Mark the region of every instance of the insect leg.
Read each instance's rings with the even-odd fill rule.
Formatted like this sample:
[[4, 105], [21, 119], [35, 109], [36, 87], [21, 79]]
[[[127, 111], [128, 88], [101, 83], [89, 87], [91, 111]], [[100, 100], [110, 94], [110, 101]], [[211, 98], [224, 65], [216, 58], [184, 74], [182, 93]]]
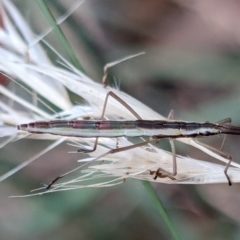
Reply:
[[98, 137], [96, 137], [95, 140], [94, 145], [92, 149], [83, 148], [79, 148], [77, 151], [77, 152], [82, 153], [90, 153], [95, 151], [97, 147], [98, 141]]
[[[108, 155], [109, 154], [113, 154], [115, 153], [124, 151], [132, 149], [143, 146], [153, 141], [155, 141], [155, 138], [149, 138], [148, 140], [135, 144], [132, 145], [119, 148], [112, 149], [105, 153], [95, 158], [94, 159], [95, 162], [97, 160]], [[56, 182], [60, 179], [78, 169], [82, 167], [78, 167], [75, 169], [70, 171], [55, 178], [51, 183], [47, 185], [46, 189], [49, 190], [53, 185]]]
[[231, 118], [226, 118], [221, 120], [216, 122], [216, 123], [221, 125], [226, 124], [230, 124], [232, 122]]
[[227, 171], [231, 163], [232, 159], [233, 158], [229, 155], [225, 153], [220, 150], [208, 145], [198, 141], [195, 139], [194, 141], [198, 144], [213, 151], [217, 153], [221, 156], [229, 160], [224, 170], [224, 174], [225, 174], [228, 181], [230, 187], [232, 184], [230, 178], [227, 173]]
[[[172, 176], [176, 176], [177, 172], [177, 171], [176, 154], [174, 142], [172, 138], [169, 138], [169, 142], [171, 146], [173, 162], [173, 171], [172, 173], [170, 172], [165, 171], [164, 169], [158, 168], [155, 174], [154, 180], [155, 179], [156, 181], [157, 177], [163, 178], [161, 177], [168, 177], [173, 180], [175, 180], [176, 179]], [[168, 119], [172, 120], [174, 117], [174, 110], [172, 109], [169, 113], [167, 119]], [[159, 142], [159, 139], [158, 140]], [[150, 173], [151, 175], [151, 172]]]
[[[224, 152], [222, 150], [226, 139], [226, 135], [225, 135], [222, 142], [220, 149], [220, 150], [213, 147], [200, 142], [195, 139], [194, 141], [198, 144], [203, 146], [204, 147], [205, 147], [217, 153], [221, 156], [229, 160], [224, 170], [224, 174], [225, 174], [228, 181], [230, 187], [232, 184], [230, 178], [227, 173], [227, 171], [231, 163], [232, 159], [232, 157]], [[222, 125], [226, 124], [230, 124], [231, 122], [231, 118], [227, 118], [222, 120], [221, 120], [216, 123]]]
[[113, 92], [111, 91], [110, 90], [107, 94], [106, 98], [105, 99], [103, 110], [101, 118], [102, 119], [105, 113], [106, 109], [107, 102], [109, 97], [110, 96], [116, 100], [121, 104], [135, 116], [138, 120], [142, 120], [142, 119], [133, 108], [122, 99]]
[[174, 119], [174, 110], [172, 108], [168, 115], [167, 119], [171, 119], [170, 120]]
[[195, 142], [200, 145], [211, 150], [215, 152], [221, 156], [227, 159], [231, 159], [231, 156], [228, 154], [216, 148], [209, 145], [203, 143], [195, 139], [194, 140]]
[[173, 171], [172, 176], [175, 176], [177, 173], [177, 167], [176, 158], [176, 154], [174, 142], [172, 138], [169, 139], [169, 141], [171, 146], [173, 161]]
[[157, 178], [157, 177], [164, 178], [164, 177], [168, 177], [173, 180], [177, 180], [173, 177], [176, 176], [177, 172], [176, 154], [175, 147], [175, 146], [172, 138], [169, 138], [169, 142], [171, 146], [172, 153], [173, 165], [173, 171], [171, 172], [169, 172], [161, 168], [158, 168], [156, 172], [154, 171], [150, 171], [150, 174], [154, 174], [155, 172], [154, 180], [158, 179]]
[[[172, 138], [169, 138], [169, 142], [171, 146], [173, 161], [173, 171], [172, 176], [175, 176], [177, 173], [177, 167], [176, 158], [176, 154], [174, 142]], [[174, 117], [174, 110], [172, 109], [169, 114], [168, 117], [168, 119], [173, 119]]]
[[228, 174], [227, 175], [227, 171], [231, 163], [232, 159], [229, 159], [229, 161], [226, 165], [225, 170], [224, 168], [224, 173], [228, 181], [230, 187], [232, 184], [231, 179], [230, 178]]
[[[231, 124], [232, 121], [231, 118], [227, 118], [222, 120], [221, 120], [217, 122], [218, 124], [222, 125], [227, 124]], [[220, 150], [222, 150], [225, 143], [225, 142], [227, 135], [224, 135], [223, 140], [221, 144]]]
[[130, 59], [141, 55], [146, 53], [144, 52], [139, 52], [141, 53], [134, 54], [123, 58], [109, 63], [104, 66], [102, 82], [104, 88], [106, 88], [108, 84], [107, 78], [108, 74], [108, 69], [122, 62]]
[[[112, 149], [105, 153], [101, 155], [94, 159], [94, 161], [106, 156], [110, 154], [112, 154], [120, 152], [125, 151], [139, 147], [143, 146], [156, 140], [156, 138], [160, 138], [156, 136], [157, 137], [152, 137], [145, 141], [135, 144], [119, 148]], [[154, 174], [155, 172], [155, 176], [154, 178], [156, 181], [157, 177], [161, 177], [160, 178], [168, 177], [173, 180], [177, 180], [172, 176], [175, 176], [177, 172], [176, 169], [176, 158], [175, 149], [174, 145], [171, 145], [173, 153], [174, 158], [174, 162], [173, 165], [174, 165], [173, 169], [173, 173], [172, 173], [161, 168], [158, 168], [157, 171], [150, 171], [150, 174]], [[170, 142], [171, 144], [171, 141]]]

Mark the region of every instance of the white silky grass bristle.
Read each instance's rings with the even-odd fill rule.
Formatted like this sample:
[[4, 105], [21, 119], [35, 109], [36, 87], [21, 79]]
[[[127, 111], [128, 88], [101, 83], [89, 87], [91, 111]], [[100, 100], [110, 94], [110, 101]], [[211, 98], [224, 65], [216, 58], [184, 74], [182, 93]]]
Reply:
[[[54, 141], [51, 145], [43, 151], [31, 157], [11, 171], [1, 176], [0, 181], [4, 180], [30, 163], [34, 161], [41, 155], [51, 150], [63, 141], [72, 141], [73, 139], [58, 136], [30, 134], [22, 131], [17, 131], [17, 125], [34, 121], [56, 119], [63, 115], [68, 119], [99, 118], [102, 112], [103, 104], [107, 93], [111, 90], [126, 102], [144, 119], [155, 120], [165, 119], [164, 117], [130, 96], [109, 86], [104, 88], [102, 84], [92, 80], [86, 75], [78, 70], [58, 53], [59, 58], [70, 70], [54, 66], [48, 58], [46, 52], [39, 43], [34, 44], [37, 38], [28, 25], [12, 4], [7, 1], [3, 1], [4, 8], [2, 17], [4, 26], [0, 30], [0, 69], [12, 81], [16, 88], [24, 84], [32, 91], [32, 103], [23, 98], [16, 95], [14, 88], [0, 87], [0, 92], [8, 101], [0, 103], [0, 111], [1, 137], [5, 137], [2, 147], [11, 140], [24, 137], [33, 138], [39, 138]], [[49, 192], [76, 189], [86, 187], [105, 187], [115, 185], [123, 182], [129, 178], [169, 184], [193, 184], [228, 183], [223, 171], [224, 166], [177, 155], [177, 174], [174, 181], [167, 177], [154, 180], [151, 171], [155, 171], [160, 167], [170, 172], [172, 171], [172, 153], [167, 152], [152, 145], [148, 145], [123, 152], [108, 155], [96, 161], [94, 159], [109, 150], [116, 147], [116, 139], [100, 138], [97, 150], [89, 155], [93, 160], [88, 162], [89, 156], [87, 155], [84, 167], [77, 169], [78, 177], [64, 182], [64, 178], [57, 182], [47, 192], [43, 187], [40, 192], [33, 192], [32, 195]], [[107, 119], [121, 120], [126, 119], [130, 120], [136, 118], [116, 100], [109, 98], [106, 114]], [[44, 98], [53, 105], [61, 109], [60, 113], [45, 111], [35, 104], [35, 97], [36, 93]], [[180, 141], [193, 146], [223, 162], [228, 162], [224, 158], [197, 143], [191, 139], [180, 139]], [[94, 143], [93, 139], [74, 139], [76, 147], [69, 147], [69, 151], [76, 151], [86, 145], [91, 148]], [[67, 89], [83, 98], [88, 104], [76, 106], [69, 100]], [[238, 164], [232, 163], [237, 168], [229, 167], [228, 172], [232, 182], [240, 182], [240, 170]], [[117, 140], [120, 147], [131, 145], [130, 141], [122, 137]], [[16, 18], [11, 17], [13, 9]], [[25, 61], [27, 53], [29, 61]], [[18, 22], [17, 29], [15, 20]], [[22, 36], [29, 41], [23, 40]], [[51, 51], [56, 51], [51, 47]], [[141, 138], [136, 140], [140, 142]]]

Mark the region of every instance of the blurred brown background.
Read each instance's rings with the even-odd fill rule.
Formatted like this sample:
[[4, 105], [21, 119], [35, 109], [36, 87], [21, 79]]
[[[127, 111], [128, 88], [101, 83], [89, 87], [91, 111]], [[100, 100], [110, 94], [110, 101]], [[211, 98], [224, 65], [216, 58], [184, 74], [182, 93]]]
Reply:
[[[97, 81], [101, 82], [104, 64], [143, 51], [147, 54], [115, 66], [110, 70], [109, 85], [116, 86], [166, 116], [171, 109], [175, 109], [175, 119], [199, 121], [217, 121], [231, 116], [234, 125], [240, 125], [240, 27], [240, 2], [236, 0], [187, 1], [125, 0], [90, 0], [83, 3], [61, 26], [75, 52], [88, 75]], [[59, 193], [24, 199], [7, 199], [8, 195], [23, 195], [33, 188], [37, 188], [41, 182], [49, 182], [54, 176], [64, 172], [76, 165], [72, 156], [68, 156], [69, 146], [63, 145], [61, 149], [50, 153], [1, 184], [1, 209], [0, 225], [1, 239], [139, 239], [171, 239], [171, 236], [148, 196], [140, 181], [129, 180], [122, 185], [105, 189], [85, 189], [71, 192]], [[199, 186], [188, 186], [153, 184], [171, 218], [180, 238], [185, 239], [240, 239], [239, 225], [240, 221], [240, 185], [235, 183], [231, 188], [226, 184]], [[36, 33], [43, 31], [49, 25], [34, 1], [15, 1], [20, 10]], [[8, 158], [15, 159], [15, 163], [28, 156], [18, 156], [26, 143], [24, 140], [10, 144], [0, 152], [3, 159], [2, 172], [13, 167], [14, 163], [8, 163]], [[76, 1], [55, 1], [45, 1], [57, 19]], [[233, 156], [234, 161], [240, 162], [239, 137], [228, 137], [224, 149]], [[211, 161], [210, 157], [188, 146], [177, 144], [177, 153]], [[58, 51], [62, 51], [61, 45], [52, 32], [46, 38]], [[221, 139], [214, 138], [207, 141], [215, 146], [219, 146]], [[36, 153], [44, 144], [35, 144], [31, 150]], [[168, 144], [163, 142], [160, 146], [169, 150]], [[57, 64], [57, 57], [49, 53]]]

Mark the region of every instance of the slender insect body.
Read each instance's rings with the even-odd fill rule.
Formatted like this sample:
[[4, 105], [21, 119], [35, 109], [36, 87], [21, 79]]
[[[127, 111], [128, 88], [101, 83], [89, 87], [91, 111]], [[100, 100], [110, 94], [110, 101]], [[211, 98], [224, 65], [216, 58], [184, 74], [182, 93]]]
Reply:
[[18, 125], [18, 129], [27, 131], [31, 133], [46, 133], [50, 134], [67, 136], [72, 137], [119, 137], [123, 136], [130, 137], [149, 137], [158, 136], [160, 138], [173, 137], [171, 138], [189, 137], [206, 136], [220, 134], [221, 132], [221, 125], [211, 123], [207, 122], [201, 123], [178, 121], [168, 121], [163, 120], [155, 121], [147, 120], [125, 121], [94, 121], [78, 120], [72, 121], [54, 120], [56, 121], [42, 122], [34, 122], [27, 124]]
[[[188, 137], [192, 138], [204, 136], [227, 134], [240, 135], [240, 127], [230, 126], [231, 119], [229, 118], [225, 119], [217, 123], [204, 122], [202, 123], [183, 121], [179, 121], [173, 120], [173, 111], [169, 112], [168, 120], [144, 120], [124, 101], [113, 92], [109, 92], [106, 97], [104, 104], [101, 120], [75, 120], [71, 121], [57, 120], [46, 122], [34, 122], [26, 124], [22, 124], [18, 126], [19, 130], [27, 131], [31, 133], [43, 133], [66, 136], [71, 137], [96, 138], [94, 145], [92, 149], [79, 149], [78, 152], [89, 153], [96, 150], [99, 137], [104, 137], [115, 138], [124, 136], [127, 137], [148, 137], [148, 139], [142, 142], [128, 146], [112, 149], [96, 158], [95, 160], [102, 158], [107, 155], [124, 151], [143, 146], [156, 140], [164, 138], [168, 138], [171, 146], [173, 158], [173, 171], [169, 172], [159, 167], [156, 171], [150, 171], [150, 174], [155, 174], [154, 180], [158, 177], [168, 177], [174, 181], [177, 174], [177, 168], [175, 147], [173, 141], [174, 138], [181, 138]], [[138, 120], [134, 121], [109, 121], [103, 120], [109, 95], [111, 96], [129, 110]], [[229, 185], [231, 185], [231, 180], [227, 173], [227, 171], [231, 163], [231, 156], [226, 154], [220, 150], [208, 146], [202, 143], [197, 143], [212, 150], [229, 160], [225, 168], [224, 173], [228, 181]], [[47, 187], [48, 189], [59, 179], [68, 174], [68, 172], [54, 179]]]

